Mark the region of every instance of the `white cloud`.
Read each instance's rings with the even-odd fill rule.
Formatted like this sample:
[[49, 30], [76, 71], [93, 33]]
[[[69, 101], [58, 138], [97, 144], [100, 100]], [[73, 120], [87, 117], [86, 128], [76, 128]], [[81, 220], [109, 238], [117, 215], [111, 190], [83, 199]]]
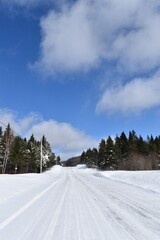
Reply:
[[83, 132], [78, 129], [74, 128], [74, 127], [67, 123], [60, 123], [53, 120], [48, 120], [50, 121], [42, 121], [32, 126], [32, 127], [27, 134], [29, 137], [32, 132], [39, 140], [41, 138], [44, 133], [45, 135], [52, 147], [58, 151], [60, 151], [61, 155], [66, 156], [74, 156], [78, 154], [82, 153], [82, 151], [88, 149], [86, 148], [97, 146], [97, 141], [88, 136]]
[[13, 111], [9, 109], [0, 109], [0, 122], [1, 122], [5, 125], [0, 124], [3, 128], [4, 129], [6, 124], [7, 126], [9, 122], [16, 134], [20, 134], [20, 135], [24, 133], [31, 125], [36, 123], [36, 122], [41, 120], [41, 118], [38, 114], [32, 113], [22, 118], [19, 118], [16, 112]]
[[[42, 18], [40, 24], [42, 33], [42, 37], [40, 47], [40, 56], [34, 66], [40, 70], [43, 70], [46, 74], [51, 75], [58, 70], [67, 70], [71, 71], [76, 70], [89, 69], [99, 65], [103, 61], [109, 61], [116, 60], [124, 69], [131, 71], [149, 70], [160, 65], [160, 46], [159, 42], [160, 36], [160, 3], [156, 0], [128, 0], [79, 0], [75, 1], [65, 0], [0, 0], [0, 3], [10, 6], [14, 6], [33, 7], [48, 3], [51, 9], [48, 14]], [[58, 4], [60, 10], [54, 10], [54, 6]]]
[[160, 106], [160, 75], [159, 73], [157, 74], [151, 78], [147, 79], [135, 79], [130, 82], [129, 82], [124, 85], [120, 85], [110, 89], [107, 89], [97, 104], [96, 109], [97, 113], [105, 112], [108, 113], [120, 112], [127, 113], [136, 113], [153, 107]]
[[160, 36], [160, 26], [159, 2], [155, 0], [150, 1], [140, 0], [121, 0], [123, 1], [115, 0], [79, 0], [69, 7], [63, 7], [61, 12], [50, 11], [48, 15], [41, 19], [42, 36], [41, 47], [41, 55], [39, 60], [35, 65], [50, 74], [57, 70], [72, 70], [87, 69], [95, 66], [103, 60], [118, 60], [118, 63], [129, 70], [139, 70], [150, 69], [159, 65], [160, 63], [160, 46], [159, 42]]
[[48, 73], [52, 74], [55, 70], [59, 69], [72, 70], [79, 70], [79, 68], [87, 68], [93, 65], [98, 61], [97, 56], [99, 53], [99, 46], [96, 38], [94, 38], [92, 30], [92, 26], [89, 19], [89, 10], [86, 6], [83, 1], [79, 1], [71, 7], [67, 7], [63, 8], [62, 12], [58, 13], [54, 11], [50, 12], [47, 17], [42, 18], [41, 22], [42, 34], [43, 34], [41, 46], [41, 58], [36, 65], [43, 68]]
[[[61, 123], [51, 120], [45, 121], [40, 115], [32, 113], [22, 118], [19, 118], [17, 113], [7, 109], [0, 109], [0, 121], [6, 125], [9, 123], [13, 128], [15, 132], [24, 137], [30, 138], [31, 134], [33, 133], [35, 137], [40, 140], [44, 134], [54, 151], [56, 151], [56, 154], [60, 154], [61, 158], [65, 161], [68, 157], [75, 156], [81, 154], [83, 150], [85, 150], [90, 147], [94, 147], [98, 145], [98, 141], [87, 135], [83, 132], [75, 128], [71, 125], [67, 123]], [[1, 127], [5, 128], [0, 122]]]

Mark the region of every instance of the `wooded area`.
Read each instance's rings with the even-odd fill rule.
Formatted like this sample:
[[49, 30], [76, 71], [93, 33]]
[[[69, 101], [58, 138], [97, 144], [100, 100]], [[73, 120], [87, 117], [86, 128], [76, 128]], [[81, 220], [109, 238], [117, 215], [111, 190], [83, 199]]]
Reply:
[[113, 139], [109, 136], [106, 140], [102, 139], [100, 143], [98, 148], [89, 149], [81, 154], [80, 163], [84, 163], [89, 167], [97, 167], [103, 170], [156, 170], [160, 169], [160, 136], [154, 138], [153, 136], [147, 136], [147, 140], [144, 140], [142, 136], [137, 136], [135, 131], [133, 130], [129, 132], [128, 138], [123, 131], [119, 137], [118, 135]]
[[[10, 124], [9, 124], [3, 132], [2, 127], [0, 127], [0, 173], [4, 174], [5, 173], [12, 173], [10, 174], [19, 173], [36, 173], [40, 172], [40, 166], [41, 152], [42, 154], [42, 171], [44, 171], [49, 168], [56, 164], [57, 160], [60, 161], [59, 156], [57, 159], [54, 153], [52, 151], [50, 145], [47, 141], [45, 137], [46, 136], [43, 136], [41, 141], [37, 141], [34, 136], [33, 133], [28, 141], [25, 137], [24, 139], [19, 136], [15, 136], [13, 131], [10, 126]], [[42, 149], [41, 151], [41, 147], [42, 145]]]

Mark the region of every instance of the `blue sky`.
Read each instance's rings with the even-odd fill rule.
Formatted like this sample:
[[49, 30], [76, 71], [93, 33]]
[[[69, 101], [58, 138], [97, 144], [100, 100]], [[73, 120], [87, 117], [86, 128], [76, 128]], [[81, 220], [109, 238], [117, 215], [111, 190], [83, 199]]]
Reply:
[[113, 136], [133, 129], [144, 137], [148, 134], [159, 135], [160, 101], [160, 28], [160, 3], [155, 0], [150, 1], [138, 0], [123, 1], [113, 0], [79, 0], [75, 1], [63, 0], [14, 0], [10, 1], [0, 0], [0, 81], [1, 85], [0, 104], [0, 120], [6, 124], [9, 122], [20, 135], [29, 137], [33, 133], [39, 139], [45, 134], [53, 149], [63, 159], [77, 155], [87, 148], [98, 146], [99, 141], [109, 135]]

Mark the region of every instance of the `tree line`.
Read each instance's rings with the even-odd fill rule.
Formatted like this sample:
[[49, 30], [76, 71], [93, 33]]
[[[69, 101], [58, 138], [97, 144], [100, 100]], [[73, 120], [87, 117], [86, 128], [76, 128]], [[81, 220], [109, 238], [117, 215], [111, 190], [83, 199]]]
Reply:
[[[15, 136], [13, 131], [10, 126], [10, 124], [9, 124], [3, 132], [2, 127], [0, 127], [0, 173], [12, 173], [10, 174], [19, 173], [36, 173], [40, 172], [40, 166], [41, 152], [42, 154], [42, 170], [45, 171], [45, 170], [50, 168], [58, 162], [59, 164], [60, 160], [60, 157], [56, 157], [54, 153], [52, 151], [50, 145], [46, 139], [44, 135], [41, 141], [37, 141], [34, 136], [33, 133], [28, 141], [25, 137], [24, 139], [19, 136]], [[42, 140], [42, 145], [43, 147], [41, 149], [41, 142]]]
[[129, 132], [128, 138], [123, 131], [120, 136], [117, 135], [113, 140], [110, 135], [106, 140], [103, 138], [99, 144], [98, 148], [90, 148], [82, 153], [80, 159], [80, 163], [83, 163], [87, 165], [87, 167], [97, 167], [102, 170], [153, 170], [160, 169], [160, 136], [156, 136], [155, 139], [152, 135], [147, 137], [145, 141], [142, 136], [137, 136], [135, 131], [133, 130]]

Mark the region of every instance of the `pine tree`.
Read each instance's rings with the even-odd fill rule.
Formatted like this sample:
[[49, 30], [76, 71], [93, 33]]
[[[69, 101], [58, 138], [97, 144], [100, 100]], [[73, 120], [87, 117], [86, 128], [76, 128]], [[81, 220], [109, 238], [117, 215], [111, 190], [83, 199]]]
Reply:
[[156, 152], [156, 148], [157, 148], [156, 142], [151, 134], [150, 138], [148, 135], [147, 138], [147, 142], [148, 152], [151, 153]]
[[86, 157], [85, 159], [86, 154], [85, 151], [83, 151], [80, 157], [80, 164], [85, 164], [86, 162], [85, 163]]
[[29, 157], [29, 162], [28, 164], [29, 172], [39, 172], [40, 170], [40, 142], [37, 142], [35, 139], [33, 134], [32, 134], [28, 142], [27, 147], [29, 151], [28, 150], [29, 154], [28, 153]]
[[60, 156], [57, 156], [56, 161], [56, 165], [61, 165], [61, 160]]
[[95, 148], [92, 149], [93, 165], [97, 167], [98, 161], [98, 150]]
[[129, 145], [129, 150], [130, 154], [138, 152], [137, 151], [137, 144], [138, 138], [135, 131], [133, 130], [129, 132], [129, 137], [128, 141]]
[[16, 136], [18, 137], [15, 137], [11, 145], [11, 147], [9, 157], [10, 167], [10, 171], [13, 173], [21, 173], [25, 172], [26, 166], [27, 165], [26, 158], [26, 154], [25, 156], [26, 150], [26, 146], [24, 140], [20, 138], [22, 137]]
[[44, 170], [49, 168], [56, 164], [56, 159], [55, 155], [52, 151], [50, 145], [46, 139], [46, 138], [43, 134], [42, 141], [42, 146], [43, 158], [43, 162], [42, 166]]
[[3, 160], [2, 171], [3, 175], [6, 171], [7, 166], [9, 158], [10, 150], [12, 142], [14, 138], [13, 132], [10, 126], [10, 124], [8, 124], [6, 130], [4, 131], [3, 140], [2, 140], [4, 147], [4, 155]]
[[101, 167], [99, 168], [104, 169], [106, 164], [106, 144], [104, 139], [102, 139], [99, 145], [98, 156], [98, 167]]
[[2, 127], [0, 127], [0, 170], [2, 168], [4, 156], [4, 151], [5, 153], [4, 149], [3, 138], [3, 134]]
[[160, 156], [160, 136], [158, 137], [156, 137], [154, 141], [155, 148], [155, 152]]
[[118, 169], [119, 163], [122, 158], [121, 155], [121, 146], [120, 137], [119, 139], [118, 134], [115, 139], [114, 147], [115, 159], [115, 169]]
[[147, 144], [143, 139], [141, 135], [140, 135], [138, 139], [137, 144], [138, 153], [145, 155], [148, 155], [148, 151]]
[[120, 144], [121, 156], [121, 160], [126, 161], [128, 160], [129, 156], [129, 143], [127, 138], [124, 132], [122, 132], [120, 136]]
[[109, 136], [106, 142], [106, 155], [105, 168], [108, 169], [112, 169], [112, 170], [116, 169], [117, 165], [116, 167], [116, 158], [114, 150], [114, 143], [111, 137]]
[[89, 148], [86, 152], [85, 158], [86, 160], [86, 164], [88, 168], [89, 166], [89, 168], [93, 166], [95, 163], [93, 155], [93, 151]]

